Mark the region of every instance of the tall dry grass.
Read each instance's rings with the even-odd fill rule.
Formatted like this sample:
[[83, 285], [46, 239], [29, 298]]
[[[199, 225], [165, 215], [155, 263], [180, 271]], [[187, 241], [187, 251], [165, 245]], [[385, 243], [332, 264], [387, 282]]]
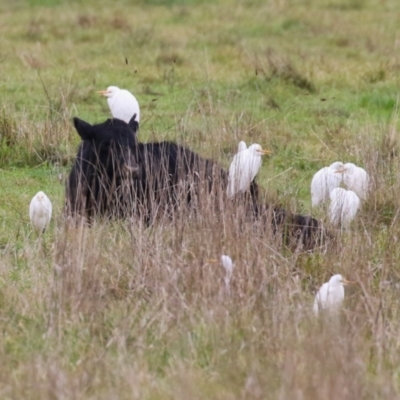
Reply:
[[[343, 233], [336, 244], [314, 253], [291, 252], [283, 247], [279, 235], [273, 235], [271, 230], [261, 231], [227, 208], [222, 216], [216, 216], [211, 202], [204, 201], [201, 214], [183, 213], [178, 219], [158, 218], [150, 228], [139, 219], [95, 223], [92, 227], [66, 225], [60, 216], [49, 237], [40, 239], [24, 238], [19, 249], [12, 246], [3, 250], [0, 263], [2, 338], [0, 378], [1, 398], [169, 398], [173, 399], [206, 398], [286, 399], [290, 398], [327, 399], [398, 398], [398, 348], [399, 310], [397, 298], [399, 293], [398, 244], [399, 225], [396, 218], [378, 223], [373, 211], [392, 201], [395, 215], [399, 209], [390, 192], [378, 190], [386, 185], [378, 170], [372, 172], [377, 189], [350, 231]], [[346, 299], [340, 320], [335, 322], [314, 319], [312, 305], [315, 290], [334, 273], [340, 273], [357, 283], [346, 290]], [[209, 263], [209, 259], [218, 258], [222, 253], [233, 257], [235, 267], [229, 296], [224, 289], [222, 266]], [[374, 152], [371, 142], [364, 149], [367, 155]], [[10, 275], [14, 274], [14, 283], [10, 283]]]
[[44, 119], [38, 119], [24, 112], [17, 113], [12, 106], [5, 106], [1, 109], [0, 122], [0, 166], [14, 165], [25, 166], [32, 166], [58, 164], [65, 167], [70, 161], [75, 151], [76, 144], [75, 135], [72, 128], [71, 120], [72, 116], [75, 111], [74, 107], [69, 107], [66, 102], [62, 89], [59, 98], [60, 104], [56, 105], [50, 102], [47, 115]]

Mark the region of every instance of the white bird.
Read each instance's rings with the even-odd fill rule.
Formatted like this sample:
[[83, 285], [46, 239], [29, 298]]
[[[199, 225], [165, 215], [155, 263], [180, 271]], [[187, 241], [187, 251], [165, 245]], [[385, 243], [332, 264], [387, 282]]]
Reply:
[[135, 113], [136, 115], [136, 120], [139, 124], [140, 120], [140, 109], [139, 104], [136, 98], [127, 90], [119, 88], [115, 86], [109, 86], [106, 90], [98, 91], [97, 93], [107, 97], [107, 101], [113, 117], [124, 121], [128, 124]]
[[[232, 259], [228, 256], [226, 255], [222, 255], [220, 259], [222, 265], [225, 270], [225, 276], [224, 278], [225, 288], [228, 294], [230, 294], [230, 282], [232, 277], [234, 266]], [[217, 263], [217, 260], [209, 260], [209, 262], [213, 263]]]
[[313, 177], [311, 184], [311, 192], [312, 206], [314, 207], [326, 202], [329, 198], [330, 193], [334, 188], [339, 187], [343, 179], [343, 174], [342, 176], [344, 165], [342, 162], [333, 162], [329, 167], [325, 167], [319, 170]]
[[[262, 160], [262, 155], [272, 153], [268, 150], [263, 150], [259, 144], [253, 144], [246, 149], [239, 150], [233, 159], [229, 169], [227, 192], [228, 198], [233, 198], [238, 193], [248, 190], [252, 182], [261, 168]], [[239, 145], [239, 149], [243, 148], [242, 141]]]
[[52, 214], [52, 204], [50, 200], [44, 192], [40, 191], [32, 198], [30, 203], [29, 212], [30, 219], [34, 229], [38, 233], [43, 233], [48, 226], [50, 222]]
[[343, 302], [345, 294], [344, 290], [344, 286], [352, 282], [345, 280], [340, 274], [336, 274], [331, 277], [329, 281], [323, 284], [318, 291], [315, 297], [313, 307], [313, 311], [316, 316], [318, 316], [320, 312], [326, 311], [332, 313], [337, 312], [340, 308]]
[[348, 228], [351, 222], [355, 217], [357, 213], [360, 206], [360, 200], [358, 196], [354, 192], [350, 190], [346, 190], [342, 188], [336, 188], [331, 191], [330, 196], [331, 202], [329, 208], [329, 219], [333, 225], [340, 226], [344, 228]]
[[238, 152], [243, 151], [241, 150], [245, 150], [247, 149], [247, 145], [244, 141], [240, 141], [238, 145]]
[[225, 270], [225, 275], [224, 280], [225, 286], [229, 294], [230, 288], [230, 282], [232, 277], [234, 266], [234, 265], [231, 258], [230, 257], [226, 255], [222, 255], [221, 257], [221, 261], [222, 265]]
[[337, 172], [343, 172], [343, 181], [347, 188], [347, 189], [351, 190], [357, 194], [360, 198], [364, 200], [367, 198], [369, 187], [369, 176], [363, 168], [359, 167], [352, 163], [345, 163], [342, 170]]

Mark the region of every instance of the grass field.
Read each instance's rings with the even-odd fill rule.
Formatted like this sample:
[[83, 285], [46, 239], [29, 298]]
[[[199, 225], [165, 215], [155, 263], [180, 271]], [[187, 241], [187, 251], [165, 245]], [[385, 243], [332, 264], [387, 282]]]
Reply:
[[[0, 133], [0, 399], [400, 399], [400, 261], [399, 106], [400, 62], [399, 5], [397, 0], [226, 0], [214, 1], [186, 0], [112, 1], [23, 0], [0, 3], [1, 66]], [[265, 160], [258, 179], [268, 201], [278, 203], [295, 212], [310, 213], [309, 183], [316, 170], [337, 160], [359, 164], [371, 174], [374, 190], [350, 229], [323, 252], [301, 253], [282, 248], [273, 234], [257, 235], [249, 228], [239, 232], [234, 220], [221, 226], [210, 214], [199, 221], [184, 220], [147, 227], [127, 221], [99, 224], [92, 229], [70, 229], [63, 225], [64, 182], [80, 142], [71, 121], [75, 115], [94, 124], [110, 116], [106, 101], [94, 92], [113, 84], [133, 92], [141, 105], [141, 141], [172, 139], [228, 167], [239, 140], [258, 143], [274, 152]], [[357, 282], [347, 289], [341, 320], [329, 325], [312, 317], [314, 291], [335, 272]], [[28, 221], [28, 202], [39, 189], [46, 192], [54, 204], [54, 219], [43, 239], [37, 239]], [[223, 267], [206, 262], [228, 253], [236, 263], [230, 297], [223, 292]], [[321, 211], [314, 216], [327, 220]]]

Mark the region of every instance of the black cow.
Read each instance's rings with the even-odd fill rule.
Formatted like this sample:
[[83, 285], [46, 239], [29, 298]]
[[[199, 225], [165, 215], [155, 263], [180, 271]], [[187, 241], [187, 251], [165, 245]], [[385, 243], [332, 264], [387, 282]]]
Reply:
[[129, 198], [124, 192], [126, 188], [130, 189], [132, 180], [138, 173], [139, 168], [135, 160], [134, 152], [137, 146], [136, 132], [138, 127], [134, 116], [129, 125], [119, 119], [109, 119], [103, 123], [93, 126], [82, 120], [74, 117], [74, 125], [82, 140], [78, 153], [67, 183], [67, 194], [66, 198], [67, 213], [72, 216], [80, 215], [92, 220], [97, 215], [123, 217], [130, 206], [128, 202]]
[[286, 238], [294, 238], [308, 248], [313, 247], [315, 234], [319, 232], [319, 225], [315, 218], [293, 215], [278, 207], [271, 208], [258, 202], [259, 189], [256, 183], [252, 183], [249, 193], [240, 195], [231, 202], [226, 195], [228, 172], [212, 160], [203, 158], [189, 149], [168, 141], [157, 143], [138, 143], [136, 137], [138, 125], [133, 117], [129, 124], [116, 119], [110, 119], [101, 124], [91, 125], [74, 117], [74, 126], [83, 140], [67, 183], [67, 210], [70, 215], [79, 215], [90, 220], [96, 217], [119, 218], [136, 215], [142, 217], [148, 223], [160, 216], [174, 217], [176, 212], [191, 211], [201, 211], [203, 207], [211, 205], [213, 209], [222, 212], [228, 205], [232, 206], [228, 211], [235, 213], [236, 205], [245, 203], [246, 214], [254, 221], [260, 221], [266, 228], [272, 224], [274, 231], [283, 226]]
[[74, 117], [74, 125], [82, 140], [78, 153], [67, 183], [67, 210], [70, 215], [79, 215], [91, 219], [96, 216], [113, 217], [123, 217], [134, 214], [139, 214], [149, 222], [161, 214], [171, 214], [185, 204], [197, 208], [199, 195], [205, 191], [210, 192], [226, 186], [227, 172], [212, 160], [205, 159], [188, 149], [171, 142], [149, 143], [137, 143], [136, 134], [138, 126], [134, 116], [129, 124], [117, 119], [110, 119], [101, 124], [93, 125]]

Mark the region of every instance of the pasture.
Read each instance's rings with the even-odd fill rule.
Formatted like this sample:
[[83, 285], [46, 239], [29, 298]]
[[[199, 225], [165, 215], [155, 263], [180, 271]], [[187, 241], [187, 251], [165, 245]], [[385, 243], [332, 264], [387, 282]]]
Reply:
[[[0, 398], [5, 399], [374, 399], [400, 399], [399, 341], [400, 319], [400, 268], [399, 101], [400, 67], [398, 19], [400, 10], [397, 0], [222, 0], [218, 1], [186, 0], [112, 1], [20, 0], [0, 3], [1, 64], [0, 163]], [[159, 222], [149, 227], [137, 220], [99, 222], [90, 229], [65, 226], [62, 213], [65, 197], [65, 183], [80, 141], [71, 121], [75, 116], [96, 124], [110, 117], [107, 101], [95, 92], [111, 85], [128, 89], [137, 97], [141, 108], [139, 141], [173, 140], [228, 168], [240, 140], [259, 143], [274, 153], [266, 157], [257, 179], [267, 203], [280, 205], [294, 213], [311, 214], [309, 186], [314, 172], [335, 161], [353, 162], [367, 169], [373, 181], [373, 191], [347, 232], [330, 231], [337, 239], [312, 253], [285, 247], [271, 231], [261, 234], [248, 225], [239, 226], [234, 217], [223, 221], [204, 211], [201, 218]], [[312, 308], [315, 291], [336, 272], [357, 283], [347, 287], [341, 320], [329, 325], [313, 317]], [[38, 240], [29, 222], [28, 210], [30, 199], [42, 189], [53, 201], [53, 219], [44, 237]], [[235, 263], [229, 297], [224, 291], [224, 272], [221, 265], [208, 262], [227, 253]], [[324, 211], [311, 213], [330, 228]]]

